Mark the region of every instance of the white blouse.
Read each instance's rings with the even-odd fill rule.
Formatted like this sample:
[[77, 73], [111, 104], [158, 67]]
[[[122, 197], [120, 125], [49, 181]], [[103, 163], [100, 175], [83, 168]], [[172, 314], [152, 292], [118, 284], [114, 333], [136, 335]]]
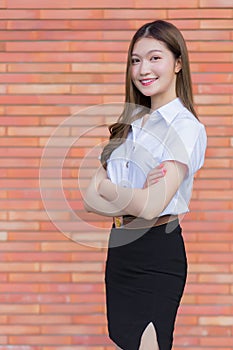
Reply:
[[128, 134], [126, 141], [113, 151], [107, 162], [107, 175], [112, 182], [121, 186], [135, 188], [142, 188], [146, 180], [147, 175], [150, 170], [166, 160], [174, 160], [182, 163], [186, 165], [188, 169], [187, 174], [176, 193], [168, 205], [160, 215], [173, 214], [181, 214], [189, 211], [188, 205], [191, 197], [194, 175], [197, 170], [201, 168], [204, 162], [205, 151], [207, 144], [207, 138], [204, 125], [199, 122], [195, 117], [182, 103], [178, 97], [176, 99], [156, 110], [151, 114], [142, 128], [141, 126], [142, 118], [136, 120], [131, 123], [131, 129]]

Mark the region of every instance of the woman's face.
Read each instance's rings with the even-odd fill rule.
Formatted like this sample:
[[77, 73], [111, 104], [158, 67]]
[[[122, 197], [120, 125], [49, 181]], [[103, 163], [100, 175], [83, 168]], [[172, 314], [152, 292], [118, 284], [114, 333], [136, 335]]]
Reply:
[[131, 77], [134, 84], [143, 95], [151, 97], [151, 105], [152, 109], [156, 109], [176, 98], [176, 73], [178, 73], [181, 68], [181, 64], [180, 59], [175, 60], [173, 53], [168, 49], [164, 43], [153, 38], [140, 38], [135, 44], [132, 52], [131, 65]]

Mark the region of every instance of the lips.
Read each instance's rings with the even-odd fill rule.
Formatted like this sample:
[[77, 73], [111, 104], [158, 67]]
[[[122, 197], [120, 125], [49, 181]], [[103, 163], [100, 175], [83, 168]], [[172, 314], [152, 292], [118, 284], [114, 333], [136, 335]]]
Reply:
[[143, 86], [148, 86], [154, 83], [158, 78], [149, 78], [151, 79], [148, 78], [146, 79], [141, 79], [140, 82]]

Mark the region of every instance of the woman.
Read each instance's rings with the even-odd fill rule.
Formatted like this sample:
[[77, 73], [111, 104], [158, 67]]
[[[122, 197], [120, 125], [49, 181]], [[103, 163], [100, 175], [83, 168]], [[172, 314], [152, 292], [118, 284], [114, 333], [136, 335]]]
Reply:
[[102, 166], [98, 169], [87, 190], [85, 200], [85, 209], [102, 215], [113, 216], [114, 221], [110, 236], [106, 268], [106, 291], [108, 326], [110, 337], [115, 343], [118, 349], [129, 350], [170, 350], [172, 347], [175, 319], [185, 285], [187, 269], [186, 254], [179, 221], [179, 216], [189, 211], [188, 206], [195, 172], [203, 165], [206, 146], [206, 135], [204, 126], [199, 122], [194, 109], [188, 55], [185, 42], [179, 30], [169, 22], [158, 20], [142, 26], [135, 34], [129, 47], [126, 77], [126, 102], [124, 111], [116, 123], [110, 126], [110, 141], [105, 147], [101, 155]]

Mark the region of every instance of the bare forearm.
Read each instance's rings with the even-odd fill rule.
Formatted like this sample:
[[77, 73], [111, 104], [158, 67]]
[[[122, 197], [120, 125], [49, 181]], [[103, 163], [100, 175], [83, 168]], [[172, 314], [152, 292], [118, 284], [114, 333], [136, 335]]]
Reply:
[[126, 213], [120, 209], [109, 201], [105, 199], [99, 194], [95, 191], [87, 191], [84, 200], [85, 209], [89, 212], [93, 212], [100, 215], [113, 217], [114, 216], [118, 216], [123, 215]]
[[105, 170], [101, 167], [100, 167], [95, 173], [92, 178], [87, 189], [83, 199], [84, 201], [84, 206], [87, 211], [96, 213], [100, 215], [107, 216], [117, 216], [125, 214], [121, 209], [115, 205], [105, 198], [102, 197], [98, 192], [99, 185], [103, 180], [107, 179], [107, 175]]
[[128, 214], [136, 216], [143, 216], [143, 205], [146, 201], [148, 193], [148, 189], [126, 188], [113, 184], [110, 180], [106, 179], [106, 180], [102, 181], [99, 188], [99, 192], [106, 200], [111, 201], [114, 205]]
[[186, 171], [186, 166], [178, 163], [166, 161], [167, 171], [166, 176], [159, 181], [159, 183], [154, 184], [146, 188], [141, 189], [135, 188], [126, 188], [113, 184], [109, 179], [104, 179], [99, 186], [99, 192], [106, 200], [110, 200], [115, 206], [131, 215], [142, 217], [149, 220], [159, 215], [166, 207], [175, 194], [184, 178]]

